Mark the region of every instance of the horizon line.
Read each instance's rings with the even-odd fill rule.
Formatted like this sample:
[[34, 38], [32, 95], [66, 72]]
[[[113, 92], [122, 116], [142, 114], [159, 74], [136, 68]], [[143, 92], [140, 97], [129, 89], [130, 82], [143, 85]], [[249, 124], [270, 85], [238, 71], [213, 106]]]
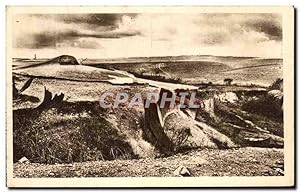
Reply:
[[[122, 59], [139, 58], [151, 58], [168, 57], [174, 57], [191, 56], [204, 56], [223, 57], [241, 58], [253, 58], [270, 59], [282, 59], [284, 58], [276, 57], [268, 57], [250, 56], [238, 56], [228, 55], [224, 56], [220, 55], [212, 55], [208, 54], [198, 55], [190, 54], [192, 55], [185, 54], [181, 54], [183, 55], [174, 55], [156, 56], [139, 56], [121, 57], [116, 57], [98, 58], [91, 58], [87, 57], [84, 59]], [[77, 58], [76, 56], [69, 54], [62, 54], [57, 56], [51, 57], [44, 57], [38, 58], [37, 56], [37, 59], [48, 59], [53, 58], [64, 55], [68, 55], [73, 56], [76, 58]], [[33, 58], [25, 57], [12, 57], [12, 59], [31, 59]], [[81, 58], [85, 58], [83, 57], [78, 57]]]

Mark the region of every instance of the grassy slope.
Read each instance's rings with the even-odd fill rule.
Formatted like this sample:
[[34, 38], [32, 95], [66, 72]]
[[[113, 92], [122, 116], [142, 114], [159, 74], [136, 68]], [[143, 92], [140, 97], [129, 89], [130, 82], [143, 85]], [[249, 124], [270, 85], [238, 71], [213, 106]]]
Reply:
[[57, 63], [51, 63], [53, 64], [49, 64], [33, 67], [22, 69], [17, 69], [13, 71], [18, 74], [32, 76], [41, 77], [56, 78], [68, 80], [87, 81], [85, 82], [94, 81], [106, 81], [112, 79], [110, 76], [121, 77], [127, 77], [125, 75], [104, 69], [96, 68], [88, 66], [78, 65], [60, 65]]
[[[71, 161], [106, 160], [120, 158], [120, 156], [133, 157], [139, 150], [128, 148], [128, 142], [140, 141], [140, 132], [139, 119], [142, 115], [139, 108], [129, 109], [125, 106], [115, 109], [108, 110], [100, 108], [98, 100], [101, 93], [107, 91], [115, 93], [119, 90], [129, 93], [145, 92], [146, 88], [142, 86], [117, 86], [101, 83], [92, 83], [52, 80], [40, 80], [38, 79], [33, 81], [32, 85], [23, 93], [29, 96], [36, 96], [39, 101], [33, 102], [14, 101], [14, 110], [21, 109], [25, 107], [36, 107], [43, 98], [44, 86], [55, 94], [61, 92], [65, 93], [65, 99], [62, 105], [54, 109], [47, 110], [37, 117], [25, 117], [25, 124], [22, 118], [23, 114], [19, 113], [15, 120], [14, 129], [15, 136], [14, 141], [17, 152], [15, 160], [19, 160], [23, 155], [32, 161], [41, 163], [65, 163]], [[13, 113], [17, 116], [17, 110]]]

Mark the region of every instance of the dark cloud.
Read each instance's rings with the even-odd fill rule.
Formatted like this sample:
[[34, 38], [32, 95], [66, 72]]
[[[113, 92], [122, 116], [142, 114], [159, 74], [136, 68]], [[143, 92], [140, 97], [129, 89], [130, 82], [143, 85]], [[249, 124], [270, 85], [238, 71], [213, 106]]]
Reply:
[[134, 36], [140, 35], [142, 34], [138, 31], [131, 31], [121, 32], [115, 31], [94, 33], [82, 33], [73, 31], [67, 34], [72, 37], [84, 37], [99, 38], [114, 39], [118, 39], [120, 38]]
[[280, 23], [275, 20], [271, 19], [267, 19], [269, 20], [256, 20], [254, 21], [252, 20], [245, 22], [245, 26], [252, 29], [252, 30], [265, 33], [267, 37], [271, 40], [281, 41], [282, 39], [282, 27]]
[[[77, 43], [80, 38], [93, 38], [114, 39], [118, 39], [123, 37], [127, 37], [139, 35], [140, 33], [141, 32], [133, 31], [122, 32], [114, 31], [107, 32], [91, 33], [84, 33], [73, 30], [69, 31], [61, 32], [42, 32], [34, 34], [32, 34], [29, 36], [25, 38], [26, 37], [20, 37], [15, 40], [14, 45], [15, 47], [22, 48], [36, 49], [41, 48], [46, 48], [48, 47], [53, 48], [58, 46], [59, 45], [73, 45], [69, 43], [68, 42], [74, 41], [74, 45], [76, 45], [76, 41]], [[82, 41], [78, 46], [78, 47], [85, 48], [96, 48], [96, 44], [94, 43], [93, 42], [93, 46], [87, 46], [88, 42], [85, 42], [83, 46]]]
[[126, 14], [35, 14], [30, 16], [33, 17], [38, 17], [46, 19], [51, 19], [60, 22], [68, 24], [75, 24], [79, 26], [91, 29], [100, 28], [104, 29], [105, 30], [113, 30], [117, 28], [119, 23], [122, 21], [122, 17], [126, 15], [127, 16], [133, 19], [138, 15], [134, 13], [128, 13]]
[[[25, 34], [21, 33], [22, 31], [16, 27], [15, 31], [20, 31], [19, 36], [15, 36], [14, 46], [18, 48], [26, 48], [35, 49], [42, 48], [69, 47], [89, 48], [94, 49], [101, 48], [101, 41], [96, 41], [100, 39], [117, 39], [134, 36], [142, 36], [145, 38], [151, 37], [151, 41], [155, 41], [174, 42], [189, 39], [191, 39], [193, 43], [206, 46], [221, 45], [229, 44], [236, 41], [248, 43], [258, 43], [271, 40], [274, 40], [278, 42], [282, 41], [282, 20], [281, 15], [277, 14], [246, 13], [242, 14], [226, 13], [220, 13], [187, 14], [178, 14], [170, 15], [180, 19], [177, 23], [175, 19], [171, 22], [163, 23], [165, 18], [161, 19], [160, 14], [148, 15], [140, 15], [128, 13], [128, 14], [39, 14], [29, 15], [30, 21], [38, 27], [26, 28], [26, 22], [21, 21], [28, 19], [28, 15], [20, 15], [15, 26], [19, 26], [29, 31]], [[154, 27], [152, 32], [152, 25], [151, 30], [147, 31], [147, 25], [153, 22]], [[134, 25], [130, 25], [130, 17], [133, 21]], [[159, 23], [155, 29], [155, 22]]]
[[[96, 48], [101, 47], [95, 43], [83, 41], [78, 39], [86, 38], [85, 39], [91, 38], [100, 39], [117, 39], [131, 36], [140, 35], [141, 33], [137, 31], [121, 30], [120, 31], [119, 26], [122, 22], [122, 19], [125, 15], [132, 19], [138, 15], [136, 14], [128, 14], [39, 14], [23, 15], [19, 15], [19, 19], [20, 21], [19, 25], [22, 25], [22, 19], [24, 18], [25, 22], [28, 16], [33, 19], [37, 19], [40, 21], [45, 21], [45, 24], [51, 21], [52, 25], [50, 26], [45, 25], [43, 29], [41, 25], [41, 30], [34, 31], [26, 35], [26, 37], [22, 36], [15, 37], [14, 46], [20, 48], [28, 48], [32, 49], [43, 48], [54, 48], [59, 45], [64, 46], [71, 45], [72, 47], [89, 48]], [[67, 26], [60, 24], [71, 24]], [[53, 20], [56, 25], [53, 26]]]

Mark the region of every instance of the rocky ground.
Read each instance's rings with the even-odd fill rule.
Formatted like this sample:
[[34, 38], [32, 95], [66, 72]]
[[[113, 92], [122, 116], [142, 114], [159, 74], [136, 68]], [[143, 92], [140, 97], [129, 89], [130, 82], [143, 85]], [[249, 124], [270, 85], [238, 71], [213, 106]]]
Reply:
[[194, 150], [187, 153], [181, 153], [168, 157], [152, 159], [150, 158], [126, 160], [101, 161], [66, 164], [57, 164], [51, 165], [32, 163], [14, 163], [14, 177], [25, 177], [29, 178], [36, 177], [121, 177], [129, 176], [132, 177], [169, 176], [180, 176], [180, 173], [175, 173], [179, 170], [185, 169], [189, 170], [184, 175], [191, 176], [273, 176], [284, 175], [284, 170], [283, 166], [284, 154], [283, 149], [267, 148], [258, 148], [249, 147], [245, 148], [240, 148], [223, 150], [213, 149]]

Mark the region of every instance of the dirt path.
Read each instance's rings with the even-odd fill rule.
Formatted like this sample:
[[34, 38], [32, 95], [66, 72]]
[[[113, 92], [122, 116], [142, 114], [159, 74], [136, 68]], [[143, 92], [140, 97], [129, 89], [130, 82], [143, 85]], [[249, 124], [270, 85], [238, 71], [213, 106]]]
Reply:
[[230, 149], [226, 150], [208, 149], [191, 151], [185, 154], [178, 154], [168, 157], [152, 159], [148, 158], [144, 159], [122, 160], [104, 161], [89, 162], [68, 164], [58, 164], [52, 165], [29, 163], [31, 164], [14, 164], [14, 176], [17, 177], [105, 177], [144, 176], [174, 176], [173, 172], [180, 166], [186, 166], [193, 176], [270, 176], [283, 175], [283, 149], [265, 148], [240, 148], [238, 149]]

